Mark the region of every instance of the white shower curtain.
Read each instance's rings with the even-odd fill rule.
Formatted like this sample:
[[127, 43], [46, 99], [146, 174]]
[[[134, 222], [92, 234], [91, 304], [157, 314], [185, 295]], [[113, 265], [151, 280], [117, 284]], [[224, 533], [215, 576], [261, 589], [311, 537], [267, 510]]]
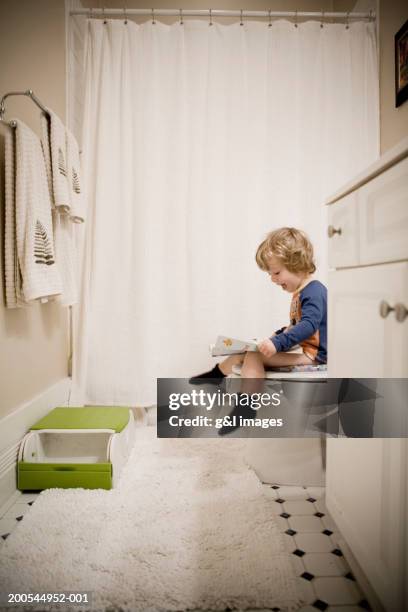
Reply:
[[187, 377], [212, 365], [207, 346], [220, 333], [244, 338], [265, 337], [287, 321], [289, 296], [280, 292], [256, 266], [254, 256], [258, 244], [269, 230], [286, 224], [307, 230], [315, 246], [319, 277], [324, 283], [327, 274], [325, 197], [377, 157], [379, 136], [378, 77], [375, 32], [373, 23], [327, 24], [322, 28], [315, 20], [298, 25], [282, 20], [272, 23], [251, 22], [226, 26], [191, 20], [171, 25], [114, 21], [89, 20], [85, 80], [86, 85], [83, 147], [88, 207], [86, 237], [83, 247], [82, 302], [75, 310], [74, 403], [149, 405], [155, 402], [156, 377]]

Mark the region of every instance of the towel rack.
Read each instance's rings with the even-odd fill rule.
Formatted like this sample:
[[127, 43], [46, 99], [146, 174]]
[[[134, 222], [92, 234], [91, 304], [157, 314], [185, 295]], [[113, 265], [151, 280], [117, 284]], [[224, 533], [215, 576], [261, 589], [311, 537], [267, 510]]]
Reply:
[[[8, 97], [12, 96], [16, 96], [23, 95], [29, 97], [44, 113], [49, 114], [46, 108], [36, 96], [32, 90], [27, 90], [20, 92], [8, 92], [1, 98], [0, 103], [0, 121], [4, 121], [5, 107], [5, 101]], [[15, 127], [16, 124], [14, 120], [9, 123], [10, 126]]]

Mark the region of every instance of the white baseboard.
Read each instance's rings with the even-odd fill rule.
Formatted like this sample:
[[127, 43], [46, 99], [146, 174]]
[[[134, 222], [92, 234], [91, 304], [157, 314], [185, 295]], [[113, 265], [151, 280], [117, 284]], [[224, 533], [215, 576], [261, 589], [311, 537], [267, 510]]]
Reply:
[[338, 544], [357, 581], [370, 605], [373, 612], [385, 612], [385, 609], [370, 583], [361, 565], [357, 560], [355, 555], [346, 541], [345, 534], [347, 534], [348, 540], [353, 542], [355, 548], [357, 548], [360, 559], [367, 560], [367, 554], [363, 546], [358, 546], [359, 538], [354, 526], [346, 517], [334, 495], [328, 494], [326, 489], [326, 505], [332, 518], [334, 521], [341, 535]]
[[66, 377], [29, 401], [17, 407], [15, 411], [1, 419], [0, 424], [0, 508], [17, 492], [16, 471], [18, 451], [21, 440], [33, 424], [44, 416], [56, 406], [67, 406], [71, 387], [71, 379]]
[[339, 539], [339, 545], [356, 579], [358, 584], [366, 596], [367, 599], [373, 612], [385, 612], [385, 608], [384, 608], [366, 576], [353, 554], [350, 548], [344, 539]]

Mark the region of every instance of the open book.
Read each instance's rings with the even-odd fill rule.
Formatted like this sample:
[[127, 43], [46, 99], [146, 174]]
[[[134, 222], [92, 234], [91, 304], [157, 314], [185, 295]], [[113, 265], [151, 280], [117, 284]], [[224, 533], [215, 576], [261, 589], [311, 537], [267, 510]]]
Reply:
[[218, 336], [215, 344], [210, 345], [210, 349], [212, 357], [232, 355], [235, 354], [241, 354], [250, 351], [254, 352], [258, 351], [257, 344], [257, 340], [245, 341], [224, 336]]

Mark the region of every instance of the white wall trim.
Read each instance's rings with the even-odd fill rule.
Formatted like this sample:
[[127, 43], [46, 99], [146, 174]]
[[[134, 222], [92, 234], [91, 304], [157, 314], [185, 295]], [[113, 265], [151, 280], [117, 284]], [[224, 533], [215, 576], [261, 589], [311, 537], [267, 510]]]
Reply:
[[368, 600], [373, 612], [385, 612], [384, 608], [362, 569], [356, 559], [347, 543], [344, 539], [340, 538], [338, 542], [346, 560], [350, 567], [358, 583]]
[[68, 406], [72, 380], [67, 377], [58, 382], [30, 400], [21, 405], [14, 411], [0, 420], [0, 508], [17, 492], [16, 481], [16, 470], [18, 451], [21, 440], [33, 424], [48, 413], [52, 409], [57, 406]]

